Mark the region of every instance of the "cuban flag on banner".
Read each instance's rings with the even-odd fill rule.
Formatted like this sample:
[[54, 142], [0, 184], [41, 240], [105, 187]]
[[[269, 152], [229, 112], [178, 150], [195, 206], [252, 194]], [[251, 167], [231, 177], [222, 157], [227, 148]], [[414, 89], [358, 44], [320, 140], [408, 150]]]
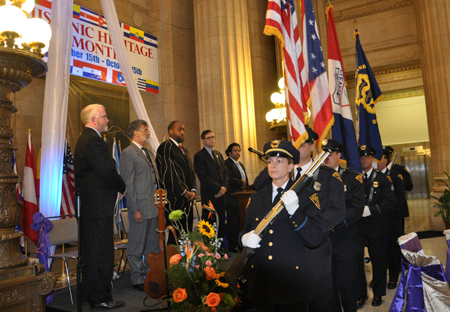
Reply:
[[359, 135], [359, 146], [371, 146], [377, 151], [373, 158], [377, 161], [381, 161], [383, 155], [382, 150], [382, 144], [376, 114], [375, 105], [382, 96], [382, 93], [378, 85], [369, 63], [362, 48], [359, 38], [359, 32], [356, 32], [356, 99], [358, 135]]
[[333, 111], [334, 119], [334, 124], [332, 127], [332, 138], [340, 143], [344, 146], [344, 150], [341, 154], [341, 159], [347, 162], [347, 167], [358, 172], [362, 172], [361, 165], [352, 116], [346, 88], [346, 79], [344, 71], [341, 52], [331, 5], [327, 9], [328, 31], [328, 71], [329, 85]]

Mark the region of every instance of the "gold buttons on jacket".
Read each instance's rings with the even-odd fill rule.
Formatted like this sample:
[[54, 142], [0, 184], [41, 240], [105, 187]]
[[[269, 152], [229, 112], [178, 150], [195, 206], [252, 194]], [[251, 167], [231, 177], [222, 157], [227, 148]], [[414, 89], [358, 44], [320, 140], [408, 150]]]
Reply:
[[273, 257], [270, 255], [268, 257], [269, 260], [272, 260]]
[[256, 221], [259, 221], [259, 218], [255, 218]]
[[298, 270], [300, 268], [297, 266], [294, 268]]
[[273, 230], [271, 228], [269, 231], [269, 234], [273, 234]]
[[271, 242], [268, 243], [269, 246], [273, 246], [273, 243]]

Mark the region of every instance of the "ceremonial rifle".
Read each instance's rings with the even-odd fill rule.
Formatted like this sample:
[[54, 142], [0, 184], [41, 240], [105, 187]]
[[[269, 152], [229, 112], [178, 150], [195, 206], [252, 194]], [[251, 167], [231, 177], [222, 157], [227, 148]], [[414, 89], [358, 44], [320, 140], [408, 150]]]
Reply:
[[392, 162], [387, 166], [389, 171], [390, 170], [391, 170], [398, 160], [399, 156], [399, 154], [397, 151], [394, 156], [394, 158]]
[[[227, 270], [223, 277], [230, 287], [235, 288], [239, 279], [247, 264], [249, 259], [254, 255], [255, 251], [253, 248], [245, 247], [236, 259]], [[314, 174], [320, 167], [328, 156], [330, 155], [332, 151], [323, 151], [314, 161], [311, 165], [301, 177], [301, 178], [296, 181], [290, 189], [295, 191], [298, 194], [306, 188], [310, 183]], [[254, 230], [254, 233], [262, 238], [266, 233], [267, 227], [273, 223], [281, 212], [285, 207], [283, 202], [281, 199], [267, 214]]]

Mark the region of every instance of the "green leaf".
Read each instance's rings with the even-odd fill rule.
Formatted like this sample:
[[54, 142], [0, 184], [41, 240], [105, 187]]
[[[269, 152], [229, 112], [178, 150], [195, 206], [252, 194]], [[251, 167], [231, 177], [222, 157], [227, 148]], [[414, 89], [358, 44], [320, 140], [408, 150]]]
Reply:
[[434, 217], [436, 217], [440, 215], [441, 213], [441, 211], [437, 211], [434, 215]]

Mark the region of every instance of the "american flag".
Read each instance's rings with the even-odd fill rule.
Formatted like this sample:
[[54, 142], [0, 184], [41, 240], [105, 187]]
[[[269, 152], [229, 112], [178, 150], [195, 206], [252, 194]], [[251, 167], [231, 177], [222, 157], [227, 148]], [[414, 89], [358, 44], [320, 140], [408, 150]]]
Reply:
[[73, 156], [68, 143], [66, 139], [66, 146], [64, 154], [63, 169], [62, 190], [61, 203], [60, 214], [63, 215], [75, 214], [74, 199], [74, 186], [75, 182], [74, 177], [74, 165]]
[[292, 142], [298, 148], [307, 137], [307, 133], [304, 124], [304, 115], [307, 111], [305, 102], [302, 99], [301, 89], [302, 81], [300, 77], [304, 71], [304, 62], [301, 56], [301, 48], [299, 32], [294, 4], [294, 0], [269, 0], [266, 15], [266, 24], [264, 30], [265, 35], [274, 35], [280, 40], [283, 48], [285, 77], [285, 88], [288, 111], [289, 130]]
[[310, 94], [310, 98], [306, 101], [311, 103], [312, 119], [315, 131], [319, 136], [319, 148], [321, 145], [322, 139], [324, 139], [333, 124], [334, 120], [326, 70], [323, 54], [316, 21], [314, 11], [311, 0], [301, 0], [302, 20], [302, 37], [303, 51], [302, 55], [305, 63], [305, 67], [309, 84], [309, 89], [307, 84], [304, 85], [307, 90], [301, 90], [306, 94]]

